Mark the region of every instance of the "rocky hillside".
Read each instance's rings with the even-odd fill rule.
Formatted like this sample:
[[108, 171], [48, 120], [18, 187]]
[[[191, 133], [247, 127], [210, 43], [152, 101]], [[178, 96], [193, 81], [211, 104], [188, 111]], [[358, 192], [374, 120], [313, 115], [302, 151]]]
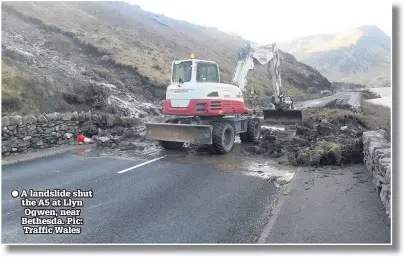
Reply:
[[334, 34], [309, 36], [298, 39], [293, 41], [280, 43], [280, 47], [286, 51], [296, 56], [298, 60], [314, 67], [330, 80], [337, 81], [352, 82], [369, 86], [390, 86], [391, 62], [391, 40], [385, 33], [375, 26], [364, 26]]
[[[165, 87], [169, 79], [171, 61], [176, 59], [187, 58], [192, 51], [201, 59], [209, 59], [217, 61], [220, 65], [224, 82], [229, 82], [236, 64], [237, 49], [245, 42], [242, 38], [224, 33], [212, 28], [197, 26], [184, 21], [179, 21], [144, 11], [139, 7], [120, 2], [2, 2], [2, 114], [20, 113], [24, 114], [31, 113], [99, 109], [110, 113], [125, 112], [126, 116], [133, 112], [138, 113], [149, 107], [143, 102], [156, 103], [164, 97]], [[282, 52], [281, 70], [286, 93], [301, 94], [310, 91], [330, 88], [331, 83], [316, 70], [297, 61], [292, 55]], [[269, 83], [265, 67], [259, 67], [250, 75], [249, 84], [256, 85], [260, 94], [270, 94]]]

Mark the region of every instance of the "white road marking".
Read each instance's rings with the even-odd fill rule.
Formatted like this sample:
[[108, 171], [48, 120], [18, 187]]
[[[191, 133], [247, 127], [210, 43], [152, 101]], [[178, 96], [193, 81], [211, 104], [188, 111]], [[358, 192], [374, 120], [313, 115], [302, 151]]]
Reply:
[[123, 170], [116, 172], [119, 174], [121, 174], [134, 169], [145, 165], [161, 159], [167, 157], [165, 156], [157, 158], [156, 158], [145, 162], [134, 166]]

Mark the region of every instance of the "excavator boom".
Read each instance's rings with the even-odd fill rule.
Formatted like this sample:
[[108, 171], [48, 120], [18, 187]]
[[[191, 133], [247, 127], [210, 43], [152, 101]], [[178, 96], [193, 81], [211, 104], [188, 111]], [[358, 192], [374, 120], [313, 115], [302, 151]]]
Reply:
[[276, 123], [294, 123], [302, 121], [302, 112], [299, 110], [294, 110], [293, 103], [291, 97], [284, 97], [281, 91], [282, 84], [280, 70], [280, 58], [278, 49], [276, 44], [257, 46], [253, 46], [247, 44], [239, 50], [238, 57], [239, 58], [232, 82], [232, 84], [236, 85], [242, 90], [244, 90], [247, 80], [248, 71], [254, 69], [255, 64], [263, 65], [267, 64], [267, 69], [272, 82], [272, 88], [275, 96], [267, 102], [275, 107], [272, 109], [263, 109], [264, 121]]

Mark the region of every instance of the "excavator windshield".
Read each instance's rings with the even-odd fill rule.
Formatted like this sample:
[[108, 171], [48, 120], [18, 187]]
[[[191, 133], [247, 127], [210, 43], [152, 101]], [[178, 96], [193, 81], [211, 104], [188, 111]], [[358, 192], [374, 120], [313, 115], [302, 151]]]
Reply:
[[175, 63], [173, 64], [172, 81], [181, 83], [188, 82], [191, 80], [192, 70], [192, 61], [181, 61], [183, 62]]
[[197, 62], [197, 68], [196, 81], [199, 82], [219, 82], [219, 76], [218, 69], [216, 64], [211, 62]]

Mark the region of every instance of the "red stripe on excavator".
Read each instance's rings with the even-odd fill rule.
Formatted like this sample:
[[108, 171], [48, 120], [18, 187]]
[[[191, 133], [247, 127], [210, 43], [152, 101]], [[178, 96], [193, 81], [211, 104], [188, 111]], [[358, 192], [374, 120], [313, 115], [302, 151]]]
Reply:
[[[215, 116], [226, 115], [243, 114], [247, 114], [248, 110], [243, 102], [238, 101], [234, 100], [225, 100], [207, 99], [195, 100], [190, 100], [190, 101], [187, 107], [171, 107], [171, 100], [163, 100], [162, 103], [163, 114], [169, 115], [188, 116]], [[200, 107], [205, 104], [207, 105], [203, 108]], [[219, 111], [223, 111], [223, 113], [219, 113]]]

